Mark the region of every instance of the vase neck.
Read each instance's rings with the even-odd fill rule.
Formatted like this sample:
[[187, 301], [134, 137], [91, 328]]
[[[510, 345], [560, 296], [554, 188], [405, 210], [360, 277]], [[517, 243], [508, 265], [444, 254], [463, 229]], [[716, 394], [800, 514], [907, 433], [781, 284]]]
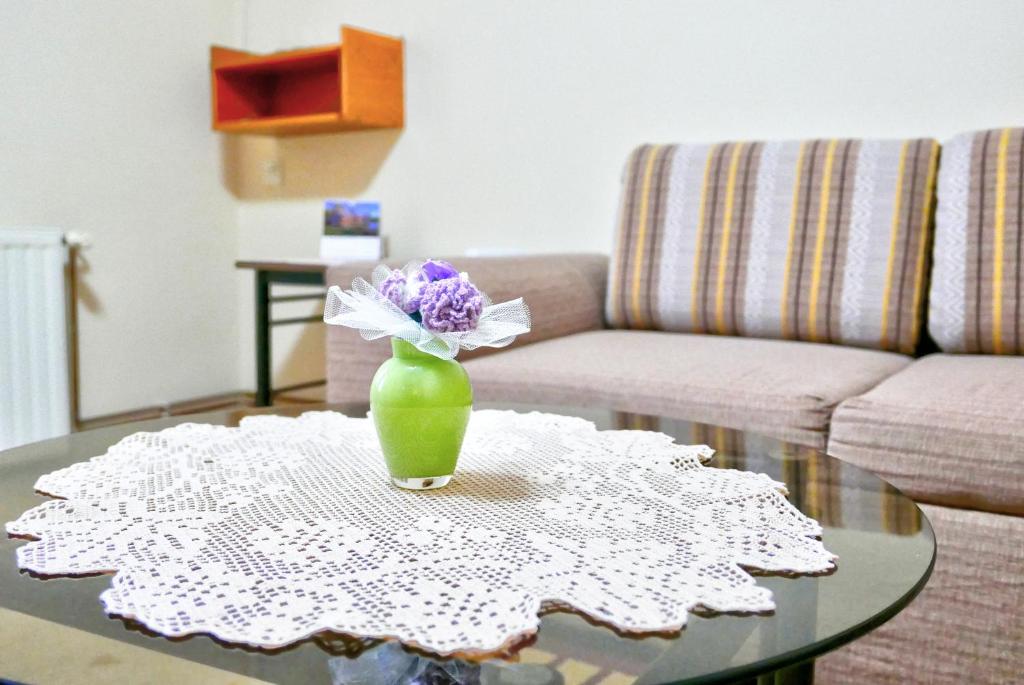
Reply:
[[392, 345], [393, 356], [402, 359], [412, 359], [422, 361], [438, 361], [438, 358], [428, 353], [421, 351], [412, 344], [400, 338], [394, 337], [391, 339]]

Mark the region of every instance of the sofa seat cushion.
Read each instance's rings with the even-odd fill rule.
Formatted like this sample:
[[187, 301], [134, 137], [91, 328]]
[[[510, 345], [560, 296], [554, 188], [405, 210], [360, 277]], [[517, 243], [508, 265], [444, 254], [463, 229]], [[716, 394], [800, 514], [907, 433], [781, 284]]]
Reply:
[[908, 364], [910, 359], [898, 354], [795, 341], [766, 340], [645, 331], [602, 331], [582, 333], [541, 342], [464, 363], [480, 400], [599, 406], [630, 412], [656, 414], [757, 432], [823, 450], [831, 411], [842, 400], [862, 393]]
[[1024, 358], [934, 354], [917, 361], [862, 396], [846, 400], [837, 408], [832, 423], [828, 453], [872, 470], [919, 501], [1024, 515]]

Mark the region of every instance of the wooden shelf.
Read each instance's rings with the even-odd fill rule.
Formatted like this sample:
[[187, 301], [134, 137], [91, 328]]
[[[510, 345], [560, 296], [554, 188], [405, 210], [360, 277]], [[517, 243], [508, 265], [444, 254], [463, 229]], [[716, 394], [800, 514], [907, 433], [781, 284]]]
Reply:
[[263, 134], [280, 136], [384, 128], [400, 128], [404, 125], [403, 44], [401, 39], [343, 26], [339, 44], [259, 55], [217, 46], [211, 47], [212, 126], [216, 130], [229, 133]]

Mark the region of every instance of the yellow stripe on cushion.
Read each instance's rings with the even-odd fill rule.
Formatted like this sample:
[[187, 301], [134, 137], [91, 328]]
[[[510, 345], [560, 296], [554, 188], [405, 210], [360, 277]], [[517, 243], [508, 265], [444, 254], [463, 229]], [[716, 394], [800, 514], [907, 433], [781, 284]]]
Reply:
[[612, 272], [609, 278], [609, 300], [611, 304], [611, 325], [616, 326], [626, 326], [621, 299], [621, 290], [624, 286], [625, 273], [628, 260], [625, 255], [628, 250], [629, 237], [627, 233], [631, 217], [626, 214], [630, 204], [630, 197], [633, 192], [632, 181], [640, 155], [639, 150], [631, 154], [627, 163], [625, 181], [621, 200], [619, 229], [617, 235], [614, 256], [610, 266]]
[[691, 290], [691, 317], [694, 332], [702, 332], [702, 325], [697, 324], [698, 300], [698, 292], [700, 280], [700, 268], [703, 233], [705, 221], [707, 194], [713, 159], [718, 147], [717, 143], [711, 146], [707, 155], [700, 196], [700, 200], [696, 233], [694, 257], [694, 265]]
[[922, 288], [926, 251], [928, 240], [929, 221], [931, 217], [932, 200], [934, 193], [939, 148], [938, 143], [933, 141], [929, 158], [927, 179], [924, 190], [925, 199], [922, 204], [921, 226], [915, 270], [914, 291], [912, 304], [913, 310], [913, 332], [910, 340], [907, 344], [907, 348], [900, 351], [909, 354], [913, 352], [912, 347], [918, 339], [921, 320], [921, 308]]
[[651, 147], [645, 169], [643, 183], [641, 191], [641, 204], [638, 223], [637, 241], [634, 256], [634, 271], [632, 285], [632, 296], [631, 303], [634, 321], [633, 326], [641, 327], [645, 325], [642, 319], [641, 310], [640, 283], [643, 267], [644, 243], [648, 218], [650, 185], [655, 161], [658, 153], [662, 146], [656, 145]]
[[821, 479], [818, 468], [819, 464], [819, 459], [810, 459], [805, 462], [807, 470], [805, 480], [805, 489], [802, 501], [808, 505], [810, 510], [806, 513], [812, 517], [818, 519], [822, 518], [822, 508], [821, 494], [818, 485]]
[[716, 328], [719, 333], [725, 334], [724, 311], [725, 279], [733, 210], [735, 183], [737, 173], [739, 157], [745, 143], [737, 143], [734, 147], [731, 158], [728, 174], [724, 213], [723, 218], [721, 242], [719, 256], [716, 296]]
[[890, 248], [887, 261], [886, 276], [883, 293], [881, 320], [881, 328], [880, 347], [887, 350], [889, 341], [888, 330], [888, 312], [892, 287], [892, 277], [899, 232], [901, 210], [902, 190], [904, 182], [906, 155], [911, 141], [904, 141], [901, 148], [896, 183], [893, 210]]
[[818, 226], [814, 258], [808, 316], [808, 328], [811, 341], [819, 341], [816, 329], [819, 292], [824, 248], [827, 231], [827, 222], [829, 210], [829, 204], [830, 188], [835, 151], [838, 141], [830, 140], [827, 149], [819, 201], [819, 211]]
[[801, 183], [802, 165], [806, 146], [806, 142], [801, 142], [799, 147], [796, 164], [790, 222], [781, 296], [781, 317], [780, 321], [782, 337], [789, 338], [787, 320], [787, 304], [790, 272], [797, 220]]
[[993, 334], [993, 349], [996, 354], [1003, 354], [1002, 333], [1002, 304], [1004, 248], [1007, 160], [1007, 152], [1011, 129], [1006, 127], [1001, 133], [998, 149], [997, 165], [994, 250], [993, 255], [993, 285], [992, 290], [993, 312], [992, 330]]

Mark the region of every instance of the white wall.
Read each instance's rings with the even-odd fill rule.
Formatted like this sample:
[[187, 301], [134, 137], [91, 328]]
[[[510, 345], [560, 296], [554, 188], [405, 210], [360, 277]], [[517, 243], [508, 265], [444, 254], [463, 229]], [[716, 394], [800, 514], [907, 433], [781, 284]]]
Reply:
[[[336, 41], [338, 25], [344, 22], [406, 37], [407, 126], [363, 194], [384, 201], [384, 225], [399, 256], [456, 251], [475, 244], [549, 251], [609, 249], [619, 171], [629, 149], [640, 142], [807, 136], [944, 136], [975, 127], [1024, 124], [1024, 51], [1021, 44], [1024, 4], [1018, 0], [882, 0], [847, 2], [812, 0], [734, 1], [498, 0], [424, 1], [420, 0], [246, 0], [246, 47], [261, 51]], [[241, 250], [256, 253], [281, 241], [291, 250], [315, 251], [320, 197], [240, 205]], [[337, 186], [346, 186], [344, 167], [334, 167]]]
[[[316, 255], [322, 199], [333, 196], [380, 199], [394, 255], [454, 254], [470, 247], [514, 248], [528, 251], [609, 250], [621, 162], [637, 142], [819, 136], [947, 136], [959, 130], [1024, 123], [1023, 3], [1018, 0], [705, 1], [547, 0], [243, 0], [154, 2], [1, 0], [0, 5], [0, 224], [43, 224], [87, 231], [94, 236], [82, 323], [83, 413], [93, 415], [253, 385], [252, 274], [235, 274], [232, 262], [239, 257], [299, 257]], [[342, 22], [406, 37], [406, 129], [273, 140], [219, 136], [209, 131], [208, 45], [215, 42], [260, 51], [335, 42]], [[322, 330], [275, 332], [277, 383], [306, 380], [322, 374]], [[268, 158], [283, 165], [283, 185], [264, 185], [259, 169]], [[306, 303], [280, 313], [295, 316], [315, 309]]]
[[[320, 201], [333, 192], [382, 200], [384, 228], [398, 257], [457, 253], [472, 245], [541, 251], [610, 249], [620, 169], [628, 151], [639, 142], [705, 141], [719, 139], [830, 136], [946, 136], [971, 128], [1024, 124], [1024, 3], [1019, 0], [874, 0], [851, 2], [812, 0], [685, 1], [565, 0], [457, 0], [426, 2], [419, 0], [246, 0], [246, 48], [262, 51], [337, 41], [338, 25], [347, 23], [406, 37], [406, 128], [387, 151], [369, 161], [379, 169], [368, 178], [355, 148], [368, 147], [376, 133], [311, 138], [300, 151], [289, 141], [261, 152], [280, 159], [286, 178], [283, 189], [263, 188], [258, 201], [243, 199], [239, 206], [240, 251], [246, 255], [315, 255]], [[316, 188], [289, 187], [289, 174], [305, 176], [321, 170]], [[297, 361], [284, 340], [275, 355], [281, 368]]]
[[208, 49], [211, 42], [237, 43], [241, 34], [241, 7], [234, 1], [193, 0], [158, 3], [129, 0], [80, 2], [0, 1], [0, 225], [49, 225], [91, 234], [94, 246], [85, 253], [89, 266], [83, 277], [80, 322], [82, 413], [88, 417], [237, 389], [240, 382], [236, 354], [239, 343], [239, 320], [233, 262], [237, 253], [236, 203], [220, 182], [220, 141], [209, 129]]

